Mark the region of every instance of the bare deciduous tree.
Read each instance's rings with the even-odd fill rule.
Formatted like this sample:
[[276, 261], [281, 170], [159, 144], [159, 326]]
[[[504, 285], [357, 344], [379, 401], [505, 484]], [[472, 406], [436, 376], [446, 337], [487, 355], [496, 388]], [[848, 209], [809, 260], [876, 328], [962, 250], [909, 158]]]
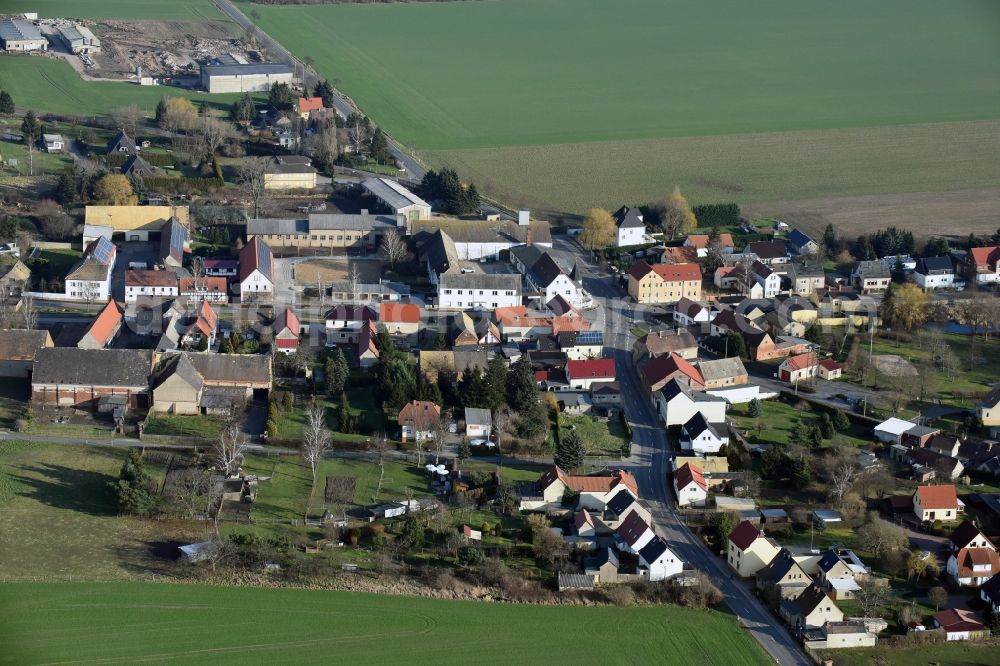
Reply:
[[338, 158], [340, 153], [340, 148], [337, 136], [337, 128], [334, 126], [329, 126], [322, 129], [309, 138], [307, 142], [307, 148], [314, 158], [322, 164], [328, 172], [332, 172], [332, 169]]
[[236, 138], [235, 130], [230, 123], [216, 118], [208, 117], [199, 117], [195, 125], [198, 147], [207, 155], [213, 155], [230, 140]]
[[356, 263], [352, 263], [348, 275], [348, 281], [352, 302], [357, 302], [359, 298], [360, 271]]
[[207, 470], [200, 467], [192, 466], [169, 475], [169, 481], [165, 489], [165, 494], [183, 517], [190, 519], [201, 513], [210, 514], [214, 497], [214, 489], [217, 484], [211, 473]]
[[506, 407], [501, 407], [492, 411], [492, 434], [495, 438], [497, 453], [497, 481], [500, 482], [502, 475], [502, 447], [504, 438], [511, 421], [511, 415], [509, 411]]
[[445, 412], [441, 414], [440, 418], [436, 419], [432, 425], [432, 431], [434, 440], [435, 454], [435, 465], [440, 464], [440, 458], [444, 448], [447, 433], [449, 428], [448, 425], [451, 419], [450, 413]]
[[377, 503], [381, 490], [384, 479], [385, 467], [385, 455], [388, 449], [388, 439], [384, 432], [378, 432], [371, 437], [370, 446], [376, 455], [376, 462], [380, 467], [379, 478], [375, 492], [372, 499], [373, 503]]
[[248, 441], [239, 424], [234, 420], [225, 426], [220, 433], [213, 446], [210, 454], [214, 465], [227, 478], [237, 473], [243, 463], [248, 447]]
[[[330, 447], [331, 442], [329, 432], [326, 426], [326, 409], [321, 405], [314, 404], [306, 411], [301, 452], [302, 457], [310, 466], [312, 482], [310, 498], [315, 491], [318, 465]], [[308, 501], [305, 511], [308, 515]]]
[[112, 110], [111, 115], [112, 119], [117, 126], [130, 136], [135, 137], [138, 125], [143, 120], [144, 115], [141, 109], [137, 105], [133, 104], [125, 106], [119, 107]]
[[265, 158], [253, 157], [247, 158], [236, 167], [236, 180], [250, 197], [253, 203], [254, 217], [259, 217], [260, 205], [265, 193], [265, 173], [269, 162]]
[[383, 236], [380, 247], [381, 252], [392, 269], [393, 267], [406, 256], [407, 247], [405, 242], [401, 236], [395, 229], [392, 229]]
[[37, 325], [37, 319], [38, 315], [37, 308], [34, 301], [34, 297], [26, 295], [22, 297], [21, 307], [25, 328], [28, 330], [34, 330]]
[[880, 581], [876, 579], [859, 577], [856, 582], [859, 589], [855, 590], [854, 600], [860, 609], [863, 617], [880, 617], [882, 612], [889, 602], [890, 597], [889, 586], [885, 584], [886, 580]]
[[857, 530], [858, 538], [863, 547], [878, 558], [891, 551], [905, 549], [909, 543], [909, 537], [904, 529], [880, 518], [876, 515], [872, 515], [867, 523]]
[[829, 493], [832, 502], [839, 507], [842, 506], [846, 498], [852, 489], [857, 476], [857, 469], [854, 465], [848, 464], [842, 464], [830, 474]]

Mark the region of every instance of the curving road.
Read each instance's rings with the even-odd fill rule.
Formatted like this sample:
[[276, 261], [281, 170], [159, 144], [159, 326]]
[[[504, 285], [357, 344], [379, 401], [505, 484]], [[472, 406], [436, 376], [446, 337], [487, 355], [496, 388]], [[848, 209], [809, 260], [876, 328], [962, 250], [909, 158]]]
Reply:
[[583, 285], [602, 306], [605, 337], [605, 355], [615, 359], [625, 412], [633, 431], [633, 448], [631, 457], [622, 461], [622, 466], [634, 474], [639, 484], [641, 497], [653, 516], [655, 531], [666, 540], [683, 560], [708, 575], [725, 596], [727, 604], [743, 625], [776, 662], [784, 666], [811, 665], [795, 640], [741, 581], [731, 579], [726, 562], [710, 551], [676, 514], [672, 486], [668, 483], [670, 448], [665, 429], [660, 426], [657, 414], [645, 394], [631, 358], [631, 350], [634, 339], [630, 331], [634, 310], [612, 277], [600, 274], [595, 266], [587, 261], [587, 253], [577, 245], [565, 239], [555, 239], [553, 251], [569, 266], [576, 260]]

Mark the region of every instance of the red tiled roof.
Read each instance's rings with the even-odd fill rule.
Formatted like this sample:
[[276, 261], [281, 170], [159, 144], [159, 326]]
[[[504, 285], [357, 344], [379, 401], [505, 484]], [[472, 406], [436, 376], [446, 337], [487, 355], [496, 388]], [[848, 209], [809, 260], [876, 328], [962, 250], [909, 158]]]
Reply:
[[736, 545], [741, 551], [745, 551], [757, 538], [763, 536], [759, 529], [750, 522], [744, 520], [733, 530], [729, 536], [729, 541]]
[[539, 485], [543, 488], [547, 487], [557, 480], [562, 481], [564, 485], [575, 492], [609, 492], [622, 484], [638, 497], [638, 488], [637, 481], [631, 473], [624, 470], [613, 470], [612, 475], [584, 476], [573, 476], [565, 474], [557, 465], [553, 465], [539, 478]]
[[567, 376], [570, 380], [575, 379], [598, 378], [614, 380], [615, 376], [615, 363], [614, 359], [589, 359], [585, 360], [571, 360], [567, 362], [566, 369]]
[[323, 108], [322, 97], [312, 97], [310, 98], [299, 98], [298, 103], [298, 108], [300, 112], [319, 110]]
[[[689, 234], [686, 239], [686, 244], [690, 247], [698, 249], [704, 249], [708, 248], [710, 235], [706, 234]], [[725, 248], [734, 246], [733, 240], [730, 233], [720, 233], [718, 237], [719, 246]]]
[[702, 281], [702, 274], [700, 265], [696, 263], [688, 263], [684, 264], [658, 264], [652, 267], [652, 270], [666, 282], [691, 281]]
[[106, 346], [120, 327], [123, 317], [123, 311], [114, 300], [110, 300], [107, 304], [95, 319], [91, 326], [88, 330], [87, 335], [91, 337], [100, 344]]
[[942, 628], [950, 632], [973, 631], [983, 630], [986, 626], [971, 611], [953, 608], [936, 613], [933, 617], [936, 623]]
[[921, 509], [956, 509], [958, 505], [956, 490], [954, 485], [936, 485], [934, 486], [921, 486], [917, 488], [916, 493], [919, 497]]
[[197, 278], [197, 285], [200, 289], [196, 292], [195, 291], [196, 278], [190, 277], [179, 278], [179, 290], [181, 294], [195, 293], [226, 293], [227, 287], [227, 281], [225, 277], [217, 277], [213, 276]]
[[178, 277], [173, 271], [163, 270], [147, 270], [127, 270], [125, 276], [125, 285], [135, 287], [173, 287], [178, 285]]
[[594, 521], [589, 511], [585, 508], [584, 508], [574, 514], [574, 523], [577, 529], [579, 529], [585, 525], [594, 526]]
[[816, 365], [815, 360], [815, 356], [812, 354], [800, 354], [786, 359], [782, 364], [785, 368], [792, 371], [805, 369], [812, 366]]
[[969, 254], [976, 269], [981, 268], [992, 269], [1000, 259], [1000, 246], [989, 246], [985, 247], [971, 248]]
[[683, 488], [693, 482], [706, 491], [708, 488], [702, 470], [699, 466], [690, 463], [686, 463], [676, 470], [674, 474], [678, 489]]
[[825, 369], [831, 371], [842, 369], [842, 364], [828, 358], [821, 361], [819, 365]]
[[405, 405], [399, 412], [398, 421], [399, 425], [408, 425], [423, 430], [429, 429], [434, 422], [440, 417], [440, 407], [434, 403], [429, 401], [419, 401], [413, 400]]
[[[992, 577], [1000, 572], [1000, 554], [990, 548], [962, 548], [955, 556], [957, 561], [959, 578], [982, 577]], [[979, 566], [988, 565], [989, 570], [974, 570], [973, 566]]]
[[380, 309], [379, 320], [383, 322], [406, 323], [419, 323], [421, 314], [420, 306], [416, 304], [406, 303], [380, 303]]
[[590, 330], [590, 324], [580, 316], [570, 313], [554, 317], [551, 322], [553, 335], [557, 335], [563, 332], [581, 332]]
[[649, 385], [653, 386], [679, 372], [687, 376], [696, 387], [704, 387], [704, 379], [701, 373], [689, 362], [673, 352], [668, 353], [650, 360], [643, 366], [642, 371]]
[[291, 308], [286, 308], [276, 319], [273, 325], [274, 334], [280, 334], [287, 330], [298, 338], [300, 327], [300, 323], [298, 318]]
[[693, 247], [665, 247], [663, 251], [661, 258], [662, 263], [667, 264], [680, 264], [691, 263], [697, 261], [697, 250]]
[[198, 318], [203, 320], [214, 330], [218, 323], [218, 316], [208, 301], [203, 301], [199, 308]]

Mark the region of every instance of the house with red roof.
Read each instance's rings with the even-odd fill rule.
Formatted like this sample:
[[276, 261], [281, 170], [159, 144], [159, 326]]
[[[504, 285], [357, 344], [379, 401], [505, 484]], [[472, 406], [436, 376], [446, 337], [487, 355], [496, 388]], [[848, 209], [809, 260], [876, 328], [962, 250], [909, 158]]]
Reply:
[[374, 321], [368, 320], [359, 332], [357, 353], [360, 367], [365, 368], [369, 368], [376, 364], [380, 356], [380, 354], [377, 343], [377, 327]]
[[612, 382], [616, 380], [615, 359], [587, 359], [585, 360], [569, 360], [566, 364], [566, 377], [572, 389], [589, 390], [593, 384], [603, 382]]
[[121, 329], [124, 319], [124, 310], [113, 300], [109, 300], [78, 342], [76, 346], [81, 349], [104, 349], [108, 347]]
[[297, 316], [290, 307], [286, 307], [275, 320], [272, 326], [273, 334], [274, 347], [276, 351], [287, 354], [295, 351], [299, 349], [301, 328], [300, 322]]
[[441, 416], [441, 407], [432, 402], [412, 400], [399, 411], [398, 422], [401, 427], [401, 441], [413, 440], [422, 441], [433, 437], [434, 430]]
[[794, 384], [817, 375], [819, 367], [818, 357], [812, 353], [806, 353], [786, 358], [780, 365], [778, 371], [778, 379]]
[[535, 494], [528, 494], [522, 497], [521, 510], [544, 510], [560, 508], [567, 491], [577, 495], [576, 508], [586, 508], [593, 512], [603, 512], [608, 504], [619, 492], [624, 490], [634, 498], [638, 498], [638, 486], [635, 477], [625, 470], [613, 470], [601, 474], [578, 476], [567, 474], [555, 464], [542, 474], [538, 481]]
[[678, 506], [692, 506], [701, 507], [705, 505], [707, 499], [708, 485], [705, 479], [703, 471], [700, 466], [690, 463], [685, 463], [673, 473], [673, 484]]
[[826, 380], [834, 380], [840, 378], [842, 374], [843, 365], [831, 358], [827, 358], [820, 361], [818, 371], [819, 377]]
[[938, 612], [933, 617], [935, 627], [941, 629], [945, 632], [947, 641], [970, 640], [990, 637], [990, 631], [986, 626], [973, 612], [963, 609], [954, 608]]
[[663, 264], [651, 265], [642, 260], [631, 266], [628, 272], [628, 293], [636, 302], [646, 304], [666, 304], [675, 303], [684, 298], [696, 301], [701, 299], [702, 274], [700, 266], [696, 263], [680, 264]]
[[321, 97], [300, 97], [296, 105], [296, 110], [299, 116], [304, 120], [308, 120], [310, 116], [311, 112], [319, 111], [323, 111], [323, 102]]
[[215, 340], [218, 323], [218, 315], [207, 301], [202, 301], [193, 322], [185, 329], [180, 340], [181, 344], [191, 346], [200, 345], [203, 339], [207, 341], [207, 348], [211, 347]]
[[700, 371], [688, 361], [673, 351], [666, 354], [649, 360], [641, 367], [641, 377], [645, 386], [651, 394], [662, 389], [671, 380], [676, 379], [687, 388], [699, 390], [704, 388], [705, 384], [704, 379]]
[[379, 306], [379, 314], [378, 319], [380, 324], [385, 327], [386, 331], [395, 338], [405, 338], [407, 342], [412, 343], [416, 342], [419, 331], [422, 311], [420, 305], [415, 303], [383, 302]]
[[224, 304], [229, 302], [227, 278], [219, 276], [207, 276], [197, 277], [181, 277], [178, 281], [178, 286], [179, 295], [192, 301], [205, 301]]
[[964, 548], [950, 555], [946, 565], [946, 571], [953, 581], [960, 587], [978, 587], [994, 576], [1000, 573], [1000, 555], [990, 543], [990, 547]]
[[973, 280], [980, 285], [1000, 282], [1000, 246], [995, 245], [970, 249], [961, 268], [962, 272], [968, 280]]
[[752, 576], [769, 564], [780, 551], [780, 546], [772, 539], [768, 537], [750, 521], [744, 520], [730, 533], [727, 546], [727, 561], [730, 567], [741, 577], [748, 577]]
[[929, 522], [940, 520], [944, 522], [949, 522], [957, 520], [960, 512], [964, 511], [964, 505], [958, 500], [955, 485], [928, 485], [918, 487], [913, 496], [913, 512], [919, 520]]
[[[711, 245], [710, 234], [688, 234], [682, 246], [696, 249], [698, 257], [704, 257], [708, 255], [708, 251]], [[726, 254], [733, 254], [735, 246], [731, 233], [720, 233], [715, 243], [721, 253]]]

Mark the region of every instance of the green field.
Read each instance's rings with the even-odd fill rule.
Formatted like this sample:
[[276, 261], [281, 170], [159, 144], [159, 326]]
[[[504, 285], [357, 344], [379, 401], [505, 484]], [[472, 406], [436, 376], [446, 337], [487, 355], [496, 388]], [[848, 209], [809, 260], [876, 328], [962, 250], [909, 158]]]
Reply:
[[205, 99], [214, 107], [226, 109], [240, 95], [234, 94], [214, 94], [168, 86], [140, 86], [127, 82], [84, 82], [66, 61], [36, 56], [10, 56], [4, 58], [0, 72], [0, 87], [11, 94], [18, 109], [64, 114], [101, 116], [109, 114], [115, 107], [137, 104], [151, 117], [161, 97], [181, 96], [197, 101]]
[[229, 20], [215, 6], [212, 0], [68, 0], [4, 0], [3, 12], [37, 12], [40, 18], [116, 19], [125, 20]]
[[321, 663], [384, 664], [415, 663], [464, 664], [485, 662], [507, 664], [676, 662], [680, 655], [697, 654], [700, 664], [768, 664], [764, 654], [731, 617], [714, 611], [694, 611], [672, 607], [630, 608], [533, 606], [450, 601], [339, 592], [286, 589], [258, 589], [160, 584], [19, 584], [0, 587], [0, 632], [4, 645], [0, 663], [104, 662], [121, 663], [176, 660], [185, 663]]
[[[996, 181], [996, 126], [957, 127], [953, 124], [1000, 117], [1000, 42], [994, 37], [1000, 9], [986, 0], [907, 0], [824, 2], [817, 0], [780, 0], [762, 5], [731, 0], [629, 0], [613, 3], [600, 0], [505, 0], [501, 2], [410, 3], [282, 7], [242, 4], [260, 13], [260, 27], [303, 57], [312, 57], [319, 72], [334, 79], [377, 122], [433, 164], [456, 164], [488, 191], [543, 209], [579, 211], [592, 204], [612, 205], [664, 195], [676, 182], [696, 200], [727, 198], [755, 201], [842, 194], [956, 189]], [[843, 144], [843, 130], [862, 129]]]

